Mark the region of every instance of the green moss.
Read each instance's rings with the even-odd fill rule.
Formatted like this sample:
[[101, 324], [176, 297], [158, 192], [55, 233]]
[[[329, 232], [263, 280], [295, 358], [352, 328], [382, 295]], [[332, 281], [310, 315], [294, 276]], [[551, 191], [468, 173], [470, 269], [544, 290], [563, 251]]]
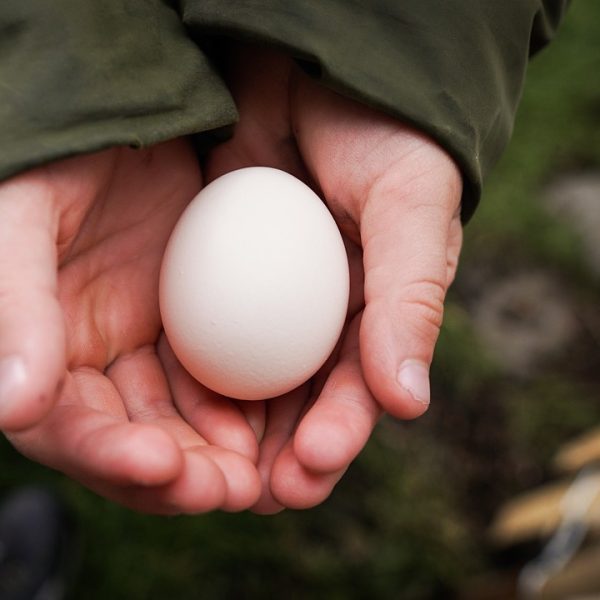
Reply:
[[600, 423], [600, 406], [597, 401], [597, 387], [579, 380], [570, 379], [567, 374], [548, 374], [526, 384], [516, 387], [507, 387], [505, 400], [510, 418], [510, 431], [516, 454], [524, 458], [529, 465], [539, 465], [545, 468], [550, 467], [559, 446], [571, 438]]

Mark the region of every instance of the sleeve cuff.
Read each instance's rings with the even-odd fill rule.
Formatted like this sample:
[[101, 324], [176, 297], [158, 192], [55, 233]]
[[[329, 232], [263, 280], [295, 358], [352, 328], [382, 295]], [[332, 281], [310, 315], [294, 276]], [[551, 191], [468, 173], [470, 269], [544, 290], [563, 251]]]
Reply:
[[3, 0], [0, 16], [0, 63], [3, 67], [0, 88], [0, 180], [48, 161], [117, 145], [146, 146], [186, 134], [215, 130], [236, 121], [236, 109], [228, 91], [206, 57], [188, 36], [178, 14], [161, 0], [104, 0], [100, 2], [82, 2], [78, 0]]
[[479, 200], [483, 180], [507, 144], [510, 137], [530, 51], [544, 43], [543, 36], [550, 37], [552, 25], [563, 12], [565, 1], [515, 0], [492, 2], [477, 0], [403, 0], [322, 1], [300, 0], [291, 3], [285, 0], [183, 0], [184, 22], [198, 35], [226, 36], [272, 44], [289, 51], [327, 85], [340, 92], [395, 116], [427, 133], [449, 152], [462, 170], [464, 183], [462, 220], [469, 220]]

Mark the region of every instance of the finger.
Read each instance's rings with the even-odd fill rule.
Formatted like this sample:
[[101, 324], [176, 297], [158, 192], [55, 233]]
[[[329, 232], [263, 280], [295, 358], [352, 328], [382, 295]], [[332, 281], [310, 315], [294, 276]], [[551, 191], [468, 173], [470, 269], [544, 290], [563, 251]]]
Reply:
[[185, 421], [203, 437], [208, 443], [235, 451], [255, 462], [258, 457], [258, 436], [264, 432], [264, 403], [249, 402], [245, 404], [257, 405], [256, 409], [250, 409], [246, 413], [228, 399], [204, 387], [191, 376], [177, 360], [164, 336], [159, 343], [159, 356], [167, 377], [174, 404]]
[[214, 446], [208, 446], [198, 450], [206, 457], [211, 459], [220, 469], [226, 483], [226, 496], [219, 506], [222, 510], [229, 512], [237, 512], [248, 509], [257, 503], [262, 491], [262, 486], [259, 474], [254, 464], [246, 457], [232, 451]]
[[299, 463], [291, 442], [280, 451], [272, 468], [271, 483], [270, 489], [273, 499], [284, 507], [295, 509], [305, 509], [313, 507], [323, 502], [331, 493], [335, 486], [344, 474], [346, 467], [338, 471], [327, 473], [317, 473], [309, 470]]
[[[162, 428], [183, 450], [183, 473], [162, 494], [158, 494], [158, 501], [177, 504], [184, 512], [209, 510], [217, 507], [212, 504], [215, 497], [220, 497], [218, 507], [231, 511], [242, 510], [254, 504], [260, 492], [260, 480], [252, 462], [237, 453], [220, 447], [210, 446], [180, 415], [173, 406], [165, 374], [153, 347], [148, 346], [118, 359], [110, 368], [107, 373], [122, 398], [130, 419], [134, 421], [151, 423]], [[205, 487], [207, 495], [205, 507], [199, 510], [198, 485], [200, 480]], [[200, 471], [193, 477], [186, 472], [194, 465], [200, 465]], [[215, 496], [215, 489], [223, 491], [222, 496]], [[211, 461], [216, 468], [211, 470], [206, 461]]]
[[177, 479], [166, 485], [154, 487], [138, 486], [120, 486], [108, 485], [103, 481], [84, 479], [83, 484], [101, 495], [139, 512], [154, 514], [198, 514], [218, 509], [230, 512], [235, 512], [247, 509], [255, 503], [260, 493], [260, 480], [252, 464], [245, 458], [235, 453], [211, 447], [187, 449], [184, 454], [185, 459], [182, 472]]
[[32, 177], [20, 176], [0, 185], [0, 428], [6, 430], [19, 430], [35, 424], [47, 413], [56, 397], [61, 378], [65, 371], [65, 335], [62, 311], [56, 297], [57, 283], [57, 267], [55, 234], [57, 222], [51, 199], [43, 186]]
[[281, 450], [290, 439], [308, 396], [308, 385], [304, 385], [281, 397], [268, 401], [267, 410], [266, 428], [260, 447], [260, 454], [257, 468], [262, 482], [261, 494], [257, 502], [252, 508], [253, 512], [260, 514], [273, 514], [280, 511], [284, 508], [274, 497], [271, 491], [272, 478], [271, 474], [273, 465]]
[[85, 406], [68, 404], [56, 406], [40, 424], [23, 432], [9, 434], [9, 439], [17, 449], [27, 457], [64, 473], [77, 480], [95, 479], [114, 486], [134, 485], [153, 486], [163, 485], [175, 479], [182, 470], [182, 452], [167, 433], [156, 427], [143, 424], [132, 424]]
[[271, 470], [270, 490], [273, 498], [285, 507], [299, 509], [309, 508], [318, 505], [327, 498], [350, 464], [365, 445], [381, 413], [381, 408], [372, 396], [362, 377], [358, 339], [360, 316], [356, 316], [348, 327], [334, 366], [331, 370], [319, 396], [302, 417], [293, 438], [288, 441], [278, 453]]
[[258, 445], [262, 440], [264, 435], [266, 424], [266, 407], [267, 405], [265, 401], [245, 401], [237, 400], [237, 406], [254, 432]]
[[362, 449], [367, 442], [381, 414], [381, 408], [375, 400], [365, 382], [362, 374], [358, 338], [360, 319], [359, 315], [352, 321], [344, 339], [337, 363], [331, 372], [317, 400], [301, 421], [294, 436], [293, 451], [297, 460], [304, 468], [317, 473], [333, 473], [344, 470]]
[[226, 501], [227, 491], [227, 484], [221, 470], [211, 458], [205, 455], [202, 451], [187, 450], [184, 454], [185, 459], [178, 477], [162, 485], [150, 486], [137, 484], [131, 485], [116, 485], [105, 480], [86, 477], [79, 479], [82, 483], [100, 495], [138, 512], [169, 515], [182, 514], [198, 514], [222, 508]]
[[429, 369], [442, 320], [445, 295], [449, 284], [448, 253], [450, 228], [460, 200], [461, 189], [459, 176], [454, 166], [438, 161], [435, 170], [415, 173], [407, 180], [406, 173], [392, 172], [378, 180], [370, 190], [361, 217], [361, 235], [363, 240], [365, 275], [365, 309], [360, 332], [361, 354], [365, 378], [374, 395], [391, 414], [404, 418], [416, 417], [425, 411], [430, 401]]
[[49, 414], [36, 427], [9, 436], [10, 441], [25, 455], [80, 480], [87, 477], [102, 480], [114, 485], [161, 485], [176, 477], [181, 468], [182, 461], [180, 449], [167, 434], [156, 427], [129, 423], [122, 401], [114, 385], [98, 371], [82, 368], [66, 377], [61, 396]]

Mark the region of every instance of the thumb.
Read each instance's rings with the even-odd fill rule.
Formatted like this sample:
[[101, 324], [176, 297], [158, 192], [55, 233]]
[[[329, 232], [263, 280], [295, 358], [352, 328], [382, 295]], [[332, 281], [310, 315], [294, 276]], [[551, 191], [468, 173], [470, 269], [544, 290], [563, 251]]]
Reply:
[[57, 220], [50, 195], [41, 183], [23, 175], [0, 184], [0, 429], [9, 431], [29, 427], [41, 419], [50, 408], [65, 369], [65, 336], [62, 311], [56, 297], [57, 283], [57, 253], [55, 235]]
[[378, 179], [370, 190], [361, 214], [360, 224], [364, 253], [365, 281], [365, 309], [360, 332], [361, 360], [366, 381], [374, 395], [388, 412], [399, 418], [414, 418], [425, 412], [430, 401], [429, 369], [442, 320], [445, 295], [455, 272], [462, 235], [458, 211], [461, 192], [460, 175], [450, 158], [435, 146], [432, 157], [436, 159], [425, 168], [426, 160], [412, 161], [418, 171], [412, 174], [402, 167]]

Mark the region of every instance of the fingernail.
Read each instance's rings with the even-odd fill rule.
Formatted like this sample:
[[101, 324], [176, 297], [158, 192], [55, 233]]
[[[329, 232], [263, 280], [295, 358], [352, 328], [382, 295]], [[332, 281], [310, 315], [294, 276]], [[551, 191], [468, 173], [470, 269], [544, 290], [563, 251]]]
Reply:
[[24, 361], [18, 356], [13, 355], [0, 359], [0, 416], [4, 416], [8, 410], [10, 411], [15, 402], [15, 395], [26, 380], [26, 371]]
[[428, 405], [430, 402], [430, 394], [429, 371], [428, 366], [419, 361], [410, 359], [403, 362], [399, 370], [397, 379], [399, 384], [410, 393], [414, 400], [422, 404]]

